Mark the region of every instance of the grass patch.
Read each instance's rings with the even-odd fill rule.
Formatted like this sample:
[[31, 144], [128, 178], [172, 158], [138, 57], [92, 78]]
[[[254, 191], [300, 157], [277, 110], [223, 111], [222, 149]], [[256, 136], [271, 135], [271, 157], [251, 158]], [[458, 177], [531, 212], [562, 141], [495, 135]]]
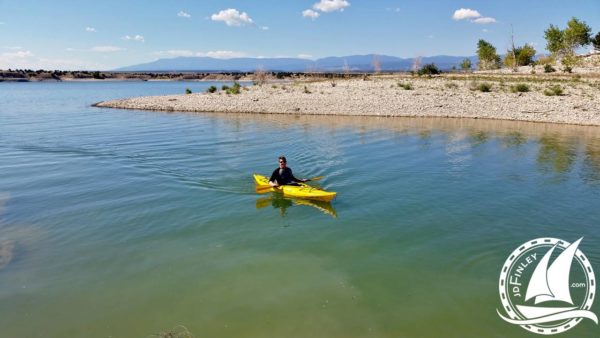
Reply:
[[215, 93], [217, 90], [218, 89], [214, 86], [209, 86], [211, 87], [207, 88], [207, 92], [210, 93]]
[[550, 87], [544, 90], [544, 95], [549, 96], [561, 96], [563, 95], [563, 91], [562, 87], [558, 85], [553, 85], [555, 86], [550, 86]]
[[447, 82], [444, 84], [445, 88], [451, 89], [455, 89], [458, 88], [458, 84], [457, 84], [453, 82]]
[[513, 93], [519, 93], [528, 92], [530, 91], [530, 87], [526, 84], [521, 83], [521, 84], [512, 85], [509, 90]]
[[185, 90], [185, 94], [192, 94], [192, 93], [191, 89], [187, 88]]
[[[235, 95], [240, 94], [241, 85], [237, 82], [234, 82], [233, 86], [231, 87], [229, 87], [224, 91], [228, 94], [233, 94]], [[226, 87], [225, 85], [224, 87]]]
[[486, 92], [491, 92], [492, 86], [490, 83], [484, 82], [482, 83], [473, 83], [471, 86], [471, 90], [475, 91]]
[[407, 83], [397, 83], [398, 87], [399, 87], [405, 90], [412, 90], [414, 89], [412, 85], [413, 84]]

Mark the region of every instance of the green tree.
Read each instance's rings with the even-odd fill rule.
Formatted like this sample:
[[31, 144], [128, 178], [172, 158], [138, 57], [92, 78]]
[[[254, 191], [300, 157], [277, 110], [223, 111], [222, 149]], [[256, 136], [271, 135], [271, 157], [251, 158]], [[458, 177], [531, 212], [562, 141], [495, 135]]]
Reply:
[[593, 46], [596, 51], [600, 52], [600, 32], [598, 32], [594, 37], [592, 40], [592, 42]]
[[508, 50], [504, 60], [504, 65], [507, 67], [514, 67], [525, 66], [533, 64], [533, 59], [536, 53], [536, 51], [533, 47], [528, 44], [524, 44], [526, 45], [519, 47], [515, 47], [514, 50]]
[[496, 49], [493, 45], [486, 41], [482, 39], [478, 41], [477, 53], [479, 60], [478, 68], [483, 70], [488, 69], [498, 69], [500, 61], [500, 57], [497, 53]]
[[545, 31], [545, 38], [547, 42], [546, 48], [555, 56], [559, 56], [562, 57], [567, 55], [574, 54], [576, 49], [587, 45], [592, 42], [591, 35], [591, 29], [585, 22], [573, 17], [572, 19], [567, 22], [567, 27], [563, 30], [556, 26], [552, 25]]
[[472, 64], [471, 60], [467, 58], [466, 58], [461, 62], [460, 66], [463, 71], [467, 71], [471, 70]]
[[580, 22], [577, 18], [573, 18], [567, 23], [567, 27], [564, 31], [564, 42], [567, 48], [573, 50], [590, 44], [591, 40], [591, 28], [585, 22], [581, 21]]
[[563, 50], [564, 46], [564, 38], [563, 31], [558, 28], [558, 27], [551, 24], [549, 28], [545, 32], [545, 38], [547, 42], [546, 49], [551, 52], [555, 57]]

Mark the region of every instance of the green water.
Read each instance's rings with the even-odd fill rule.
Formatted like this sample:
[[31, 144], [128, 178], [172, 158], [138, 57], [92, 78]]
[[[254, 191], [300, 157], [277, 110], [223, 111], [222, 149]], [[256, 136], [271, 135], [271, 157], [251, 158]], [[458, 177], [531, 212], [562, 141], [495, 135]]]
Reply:
[[[183, 325], [197, 337], [530, 337], [534, 335], [501, 320], [495, 310], [501, 307], [498, 291], [499, 272], [509, 254], [522, 243], [537, 237], [555, 237], [570, 241], [585, 237], [580, 248], [600, 272], [600, 128], [492, 121], [444, 119], [402, 119], [163, 113], [90, 108], [93, 102], [120, 97], [201, 91], [212, 83], [155, 82], [151, 83], [54, 83], [0, 84], [0, 337], [143, 337]], [[339, 193], [331, 205], [312, 204], [255, 193], [252, 172], [268, 174], [276, 167], [279, 154], [285, 154], [297, 177], [326, 176], [318, 185]], [[600, 327], [586, 319], [563, 337], [598, 337]]]

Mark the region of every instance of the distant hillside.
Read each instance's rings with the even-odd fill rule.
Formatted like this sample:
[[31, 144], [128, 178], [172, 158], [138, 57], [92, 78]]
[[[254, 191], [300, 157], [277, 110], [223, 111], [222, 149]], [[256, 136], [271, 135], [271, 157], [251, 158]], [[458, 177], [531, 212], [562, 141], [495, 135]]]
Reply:
[[[160, 59], [153, 62], [120, 68], [115, 71], [193, 71], [216, 72], [251, 72], [260, 68], [270, 71], [299, 72], [304, 72], [309, 70], [339, 72], [344, 70], [346, 64], [351, 71], [373, 71], [374, 54], [368, 55], [355, 55], [339, 57], [328, 57], [315, 60], [311, 60], [296, 58], [242, 58], [220, 59], [208, 57], [180, 57], [165, 59]], [[414, 62], [414, 58], [401, 58], [383, 55], [377, 55], [383, 71], [405, 71], [410, 70]], [[459, 65], [467, 56], [450, 56], [440, 55], [421, 58], [421, 64], [434, 63], [441, 69], [447, 70], [455, 66], [459, 69]], [[470, 56], [471, 61], [476, 64], [478, 59], [474, 56]]]

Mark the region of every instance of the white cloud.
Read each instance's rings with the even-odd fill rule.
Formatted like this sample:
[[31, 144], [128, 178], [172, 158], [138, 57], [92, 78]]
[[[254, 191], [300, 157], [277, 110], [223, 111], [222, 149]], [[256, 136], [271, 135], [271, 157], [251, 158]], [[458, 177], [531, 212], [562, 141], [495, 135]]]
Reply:
[[479, 17], [481, 18], [474, 19], [472, 22], [480, 24], [487, 24], [496, 23], [496, 19], [491, 17]]
[[216, 21], [220, 21], [224, 22], [227, 26], [240, 26], [254, 23], [253, 21], [246, 12], [240, 12], [236, 9], [230, 8], [228, 9], [222, 10], [218, 13], [211, 16], [211, 20]]
[[191, 15], [188, 13], [184, 11], [181, 11], [177, 13], [177, 16], [180, 17], [187, 18], [191, 18]]
[[95, 52], [115, 52], [124, 50], [124, 49], [119, 47], [113, 46], [95, 46], [97, 47], [93, 47], [91, 50]]
[[484, 33], [488, 33], [489, 31], [489, 30], [484, 28], [483, 30], [482, 28], [482, 32]]
[[268, 26], [261, 26], [260, 29], [264, 31], [266, 31], [270, 29]]
[[481, 15], [478, 11], [470, 9], [463, 8], [459, 8], [461, 9], [456, 10], [453, 15], [453, 19], [456, 20], [475, 19], [481, 17]]
[[386, 8], [386, 11], [391, 12], [399, 13], [402, 10], [398, 7], [394, 8]]
[[203, 57], [209, 57], [223, 59], [242, 57], [248, 56], [245, 52], [233, 51], [226, 51], [222, 50], [203, 52], [196, 52], [189, 50], [167, 50], [165, 51], [161, 51], [153, 52], [152, 54], [157, 56], [176, 57], [190, 57], [194, 56]]
[[491, 17], [484, 17], [476, 10], [465, 8], [461, 8], [456, 10], [453, 15], [453, 19], [458, 21], [461, 20], [468, 20], [474, 23], [481, 24], [489, 24], [497, 22], [495, 18]]
[[313, 57], [312, 55], [308, 54], [301, 54], [297, 55], [298, 58], [305, 59], [312, 59]]
[[72, 59], [53, 59], [38, 57], [29, 51], [17, 51], [19, 52], [5, 53], [0, 53], [0, 69], [45, 69], [49, 70], [60, 69], [76, 70], [85, 69], [101, 69], [105, 67], [95, 63], [88, 63]]
[[1, 48], [4, 48], [2, 49], [15, 50], [20, 50], [24, 48], [20, 46], [5, 46]]
[[145, 42], [145, 40], [143, 36], [139, 35], [131, 36], [127, 35], [121, 38], [124, 40], [128, 40], [141, 42]]
[[320, 2], [316, 3], [313, 5], [313, 9], [318, 10], [325, 13], [329, 12], [338, 11], [343, 11], [345, 8], [350, 6], [349, 2], [345, 0], [320, 0]]
[[188, 50], [169, 50], [165, 51], [159, 51], [151, 53], [154, 55], [161, 56], [171, 56], [175, 57], [178, 56], [183, 56], [187, 57], [194, 56], [195, 52]]
[[243, 57], [247, 56], [247, 54], [243, 52], [235, 51], [210, 51], [208, 52], [200, 52], [196, 53], [196, 56], [202, 56], [216, 58], [223, 59], [236, 58]]
[[87, 32], [91, 32], [95, 33], [98, 31], [94, 28], [92, 27], [86, 27], [85, 30]]
[[320, 13], [316, 12], [316, 11], [309, 9], [307, 9], [302, 12], [302, 16], [306, 18], [310, 18], [314, 20], [320, 16]]

